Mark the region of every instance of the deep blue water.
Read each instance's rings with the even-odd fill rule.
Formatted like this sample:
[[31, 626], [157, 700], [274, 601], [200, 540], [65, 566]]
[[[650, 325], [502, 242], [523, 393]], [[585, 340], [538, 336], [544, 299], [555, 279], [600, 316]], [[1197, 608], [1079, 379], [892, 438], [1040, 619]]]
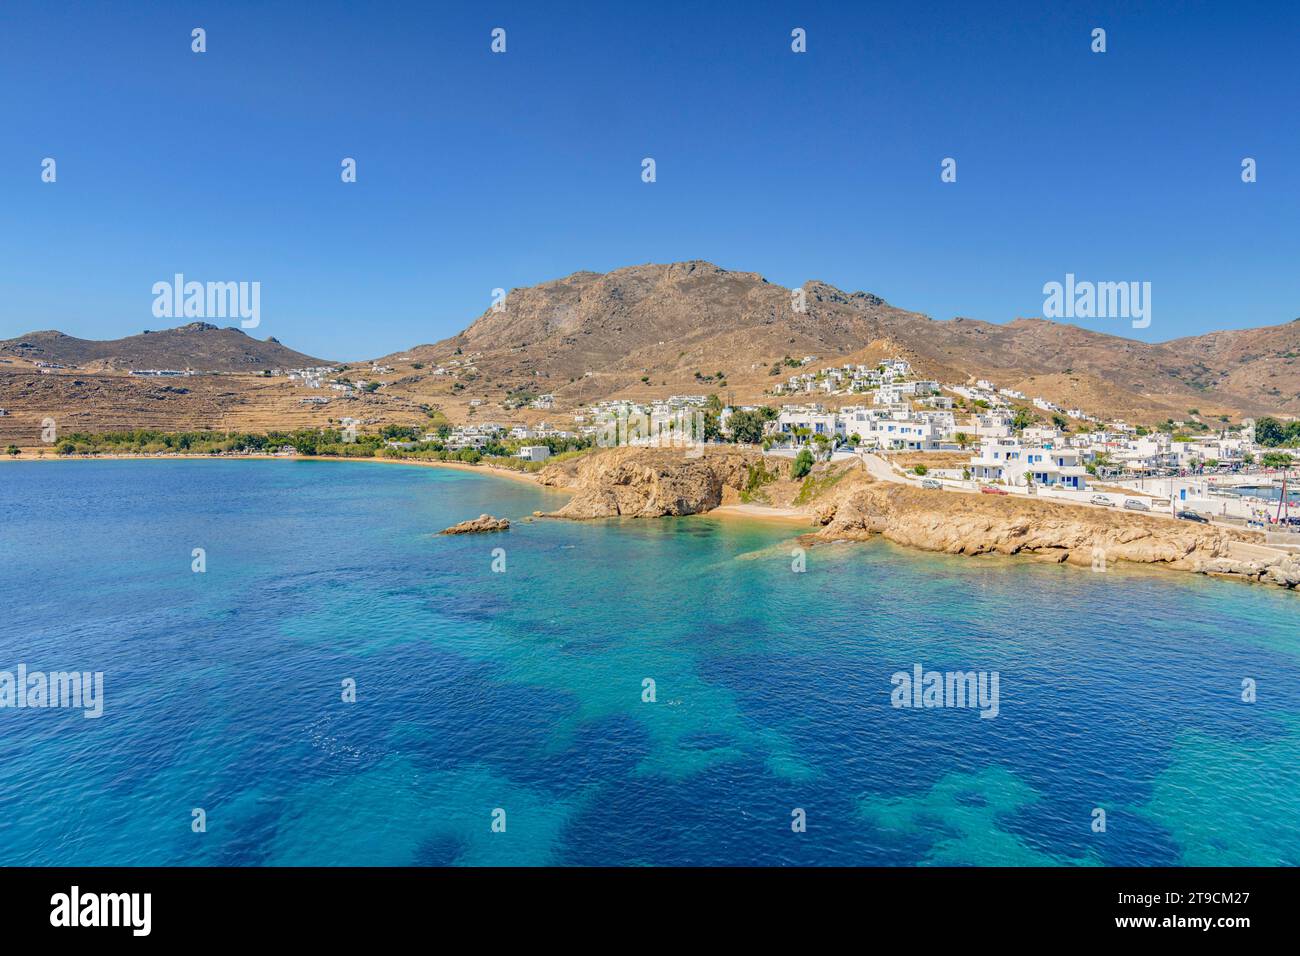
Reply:
[[[822, 546], [808, 552], [806, 573], [790, 570], [795, 528], [704, 518], [583, 523], [519, 522], [505, 534], [443, 538], [433, 532], [484, 511], [516, 520], [561, 503], [555, 492], [477, 474], [364, 462], [81, 461], [0, 463], [0, 669], [103, 671], [104, 716], [59, 709], [0, 709], [0, 864], [1298, 864], [1300, 856], [1300, 594], [1147, 569], [1099, 574], [1024, 560], [923, 555], [880, 542]], [[1001, 709], [993, 720], [970, 709], [894, 709], [890, 675], [913, 668], [998, 671]], [[191, 571], [192, 548], [206, 549], [207, 572]], [[206, 811], [206, 833], [191, 832], [193, 809]], [[1243, 678], [1257, 681], [1257, 701], [1242, 701]], [[794, 809], [806, 811], [807, 832], [791, 831]], [[356, 703], [341, 700], [346, 678], [357, 681]], [[494, 548], [505, 548], [505, 572], [491, 571]], [[1106, 811], [1106, 832], [1092, 832], [1094, 808]], [[656, 701], [642, 702], [643, 679], [655, 680]], [[494, 809], [505, 810], [506, 832], [492, 832]]]

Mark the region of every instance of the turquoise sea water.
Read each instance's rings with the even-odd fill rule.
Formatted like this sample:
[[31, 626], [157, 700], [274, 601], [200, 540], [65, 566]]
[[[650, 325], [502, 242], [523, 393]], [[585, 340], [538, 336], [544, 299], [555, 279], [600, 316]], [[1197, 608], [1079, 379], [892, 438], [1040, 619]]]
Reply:
[[[104, 716], [59, 709], [0, 709], [0, 864], [1079, 864], [1300, 864], [1300, 594], [1147, 569], [1098, 573], [1013, 559], [920, 555], [879, 541], [811, 549], [805, 574], [791, 571], [794, 528], [706, 518], [518, 523], [505, 534], [444, 538], [434, 532], [483, 511], [517, 520], [563, 501], [555, 492], [477, 474], [372, 463], [257, 461], [0, 463], [0, 669], [103, 671]], [[923, 669], [998, 672], [1000, 700], [995, 719], [965, 708], [892, 708], [891, 674]], [[193, 548], [206, 550], [206, 573], [191, 571]], [[1242, 679], [1256, 681], [1257, 701], [1242, 701]], [[193, 809], [206, 811], [206, 832], [192, 832]], [[356, 680], [356, 702], [342, 701], [343, 680]], [[505, 810], [506, 832], [492, 832], [494, 810]], [[791, 830], [794, 810], [805, 811], [806, 833]], [[1106, 832], [1092, 830], [1096, 808], [1106, 811]], [[495, 549], [504, 548], [505, 572], [492, 571]], [[654, 680], [655, 702], [642, 701], [645, 679]]]
[[[1267, 499], [1276, 502], [1281, 501], [1281, 486], [1239, 486], [1234, 488], [1223, 488], [1224, 493]], [[1300, 500], [1300, 489], [1295, 489], [1293, 485], [1288, 490], [1287, 496], [1289, 501], [1293, 503]]]

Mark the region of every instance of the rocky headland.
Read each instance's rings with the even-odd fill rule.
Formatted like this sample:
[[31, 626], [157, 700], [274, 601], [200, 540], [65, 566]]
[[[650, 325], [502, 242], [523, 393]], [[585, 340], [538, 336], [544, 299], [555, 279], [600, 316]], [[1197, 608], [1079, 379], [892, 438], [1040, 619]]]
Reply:
[[573, 499], [548, 517], [583, 519], [620, 516], [641, 518], [698, 514], [715, 509], [726, 500], [735, 500], [747, 482], [751, 467], [761, 467], [761, 454], [733, 448], [709, 448], [696, 458], [679, 449], [626, 447], [600, 451], [576, 460], [549, 466], [538, 475], [540, 484], [573, 490]]

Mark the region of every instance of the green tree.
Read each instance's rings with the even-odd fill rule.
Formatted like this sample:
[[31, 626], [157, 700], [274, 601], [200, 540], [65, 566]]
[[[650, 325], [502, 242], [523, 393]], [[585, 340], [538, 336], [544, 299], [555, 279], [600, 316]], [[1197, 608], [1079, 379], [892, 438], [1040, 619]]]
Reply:
[[813, 464], [813, 456], [807, 448], [803, 448], [795, 458], [791, 472], [792, 479], [800, 479], [806, 476], [811, 471]]
[[1255, 424], [1255, 438], [1258, 443], [1267, 447], [1277, 447], [1290, 444], [1300, 439], [1300, 422], [1293, 422], [1285, 423], [1271, 416], [1258, 418]]
[[710, 394], [707, 398], [703, 408], [703, 437], [705, 441], [717, 441], [721, 439], [720, 414], [723, 406], [717, 394]]
[[740, 410], [732, 413], [728, 421], [728, 426], [734, 442], [749, 444], [756, 444], [762, 441], [764, 424], [778, 416], [776, 410], [766, 406], [754, 411]]

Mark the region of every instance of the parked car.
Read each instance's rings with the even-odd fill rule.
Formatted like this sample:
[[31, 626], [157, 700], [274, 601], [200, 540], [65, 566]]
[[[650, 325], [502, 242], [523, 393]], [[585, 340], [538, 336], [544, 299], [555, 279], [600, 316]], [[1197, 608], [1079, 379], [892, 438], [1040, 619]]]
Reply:
[[980, 492], [985, 494], [1002, 495], [1006, 495], [1009, 493], [1005, 490], [994, 486], [984, 485], [980, 485]]
[[1131, 498], [1126, 498], [1123, 503], [1124, 509], [1139, 511], [1150, 511], [1151, 509], [1148, 503], [1139, 499]]
[[1093, 494], [1089, 500], [1094, 505], [1108, 507], [1114, 506], [1114, 502], [1108, 496], [1100, 494]]
[[931, 489], [941, 490], [943, 488], [943, 484], [938, 479], [926, 478], [921, 481], [921, 487]]
[[1188, 510], [1181, 510], [1176, 513], [1176, 518], [1180, 519], [1202, 523], [1209, 523], [1209, 519], [1196, 511]]

